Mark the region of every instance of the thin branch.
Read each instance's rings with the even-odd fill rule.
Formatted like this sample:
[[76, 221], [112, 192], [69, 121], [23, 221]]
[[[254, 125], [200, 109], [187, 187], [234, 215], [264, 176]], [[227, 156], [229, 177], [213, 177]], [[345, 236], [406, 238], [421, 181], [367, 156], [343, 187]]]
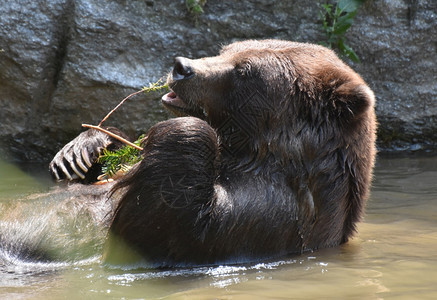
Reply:
[[131, 97], [140, 93], [144, 91], [143, 89], [138, 91], [137, 91], [131, 94], [126, 97], [113, 109], [106, 115], [98, 125], [100, 127], [104, 121], [105, 122], [108, 119], [110, 115], [122, 105], [125, 101]]
[[160, 85], [161, 82], [163, 82], [163, 77], [153, 84], [150, 84], [148, 88], [144, 87], [140, 90], [133, 93], [124, 98], [120, 103], [105, 116], [97, 126], [93, 125], [86, 124], [82, 124], [82, 127], [94, 129], [103, 132], [116, 139], [124, 143], [141, 151], [143, 150], [143, 148], [134, 144], [120, 136], [102, 128], [101, 126], [111, 115], [114, 112], [127, 100], [133, 96], [143, 92], [147, 93], [150, 92], [158, 91], [162, 89], [168, 89], [167, 83]]
[[98, 125], [100, 127], [109, 117], [112, 113], [116, 110], [127, 100], [133, 96], [134, 96], [142, 92], [148, 93], [158, 91], [162, 89], [168, 89], [168, 88], [167, 84], [164, 84], [160, 85], [161, 82], [163, 82], [163, 77], [156, 82], [152, 84], [149, 85], [149, 87], [144, 87], [140, 90], [133, 93], [124, 98], [119, 104], [106, 115]]
[[143, 148], [127, 140], [122, 137], [107, 130], [102, 128], [103, 127], [92, 125], [86, 124], [82, 124], [82, 127], [94, 129], [98, 130], [105, 133], [114, 138], [124, 143], [141, 151], [143, 150]]

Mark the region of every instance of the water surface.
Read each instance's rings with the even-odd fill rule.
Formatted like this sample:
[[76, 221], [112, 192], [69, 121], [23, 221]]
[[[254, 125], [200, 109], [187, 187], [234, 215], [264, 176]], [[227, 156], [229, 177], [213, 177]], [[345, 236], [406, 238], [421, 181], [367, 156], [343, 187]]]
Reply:
[[[44, 172], [30, 174], [21, 171], [15, 166], [0, 161], [0, 224], [9, 224], [11, 216], [17, 218], [18, 235], [40, 230], [41, 225], [59, 237], [54, 241], [63, 251], [56, 248], [58, 263], [34, 263], [15, 258], [8, 253], [0, 253], [0, 299], [7, 299], [221, 299], [340, 299], [437, 299], [437, 157], [379, 158], [377, 163], [372, 193], [364, 220], [358, 227], [358, 233], [353, 240], [343, 246], [280, 260], [247, 265], [204, 267], [188, 269], [164, 270], [122, 270], [105, 267], [100, 263], [101, 245], [104, 235], [85, 222], [88, 215], [81, 216], [81, 222], [62, 224], [64, 220], [56, 199], [48, 199], [38, 196], [48, 191], [48, 182]], [[45, 216], [51, 213], [57, 217], [50, 219]], [[84, 240], [83, 236], [93, 236], [92, 240]], [[77, 244], [81, 249], [76, 251]]]

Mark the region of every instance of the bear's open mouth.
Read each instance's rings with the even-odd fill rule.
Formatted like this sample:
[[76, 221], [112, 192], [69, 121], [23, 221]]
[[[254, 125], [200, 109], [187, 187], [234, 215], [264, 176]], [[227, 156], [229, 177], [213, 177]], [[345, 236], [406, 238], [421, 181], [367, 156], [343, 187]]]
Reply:
[[162, 97], [162, 102], [165, 106], [169, 106], [171, 108], [175, 108], [179, 110], [185, 111], [187, 109], [187, 105], [184, 102], [174, 91], [171, 91], [163, 96]]
[[165, 107], [167, 107], [167, 108], [178, 116], [182, 116], [187, 115], [196, 117], [200, 118], [204, 118], [204, 114], [202, 114], [202, 109], [193, 105], [190, 103], [183, 100], [172, 90], [171, 91], [163, 96], [162, 96], [161, 100]]

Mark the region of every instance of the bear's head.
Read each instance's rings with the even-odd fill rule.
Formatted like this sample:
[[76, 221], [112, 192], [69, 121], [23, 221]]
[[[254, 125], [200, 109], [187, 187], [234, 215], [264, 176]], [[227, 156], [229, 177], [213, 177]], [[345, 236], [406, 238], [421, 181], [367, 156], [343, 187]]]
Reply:
[[340, 60], [331, 50], [321, 46], [277, 40], [266, 40], [260, 41], [250, 40], [234, 43], [224, 47], [218, 56], [198, 59], [176, 58], [173, 70], [168, 77], [168, 84], [172, 91], [162, 98], [163, 104], [178, 115], [187, 114], [206, 120], [218, 132], [223, 148], [233, 156], [241, 157], [249, 155], [259, 161], [269, 157], [274, 157], [273, 162], [288, 165], [290, 160], [298, 159], [292, 155], [320, 155], [320, 151], [329, 152], [339, 148], [346, 148], [352, 145], [364, 149], [369, 157], [372, 157], [375, 122], [373, 109], [374, 103], [374, 96], [361, 77]]

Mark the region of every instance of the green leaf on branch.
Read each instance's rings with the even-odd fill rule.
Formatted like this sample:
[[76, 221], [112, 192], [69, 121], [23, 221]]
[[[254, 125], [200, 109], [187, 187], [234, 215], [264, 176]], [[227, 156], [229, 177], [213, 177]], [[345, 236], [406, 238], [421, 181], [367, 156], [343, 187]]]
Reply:
[[143, 87], [141, 91], [146, 93], [155, 92], [168, 91], [169, 89], [167, 84], [165, 83], [163, 83], [163, 79], [161, 78], [156, 82], [152, 84], [149, 84], [149, 87]]
[[203, 8], [206, 3], [206, 0], [186, 0], [185, 2], [187, 9], [192, 15], [196, 17], [200, 15], [204, 12]]
[[358, 56], [352, 48], [345, 44], [346, 39], [345, 35], [347, 31], [352, 25], [357, 12], [357, 10], [364, 0], [338, 0], [333, 4], [329, 3], [321, 4], [321, 9], [319, 14], [322, 22], [322, 27], [327, 40], [320, 43], [332, 49], [336, 49], [341, 56], [346, 57], [355, 62], [359, 62], [360, 61]]
[[[116, 151], [110, 151], [105, 148], [99, 158], [99, 163], [103, 164], [102, 171], [107, 178], [112, 177], [119, 171], [127, 171], [131, 167], [142, 160], [141, 151], [133, 147], [126, 145]], [[140, 146], [144, 138], [143, 134], [138, 140], [133, 143]]]
[[343, 12], [352, 12], [357, 10], [361, 5], [364, 1], [365, 0], [339, 0], [337, 4], [338, 8]]
[[346, 56], [352, 60], [352, 61], [356, 62], [360, 62], [360, 60], [358, 56], [352, 48], [345, 44], [344, 43], [342, 40], [341, 43], [338, 44], [341, 45], [340, 48], [344, 56]]

